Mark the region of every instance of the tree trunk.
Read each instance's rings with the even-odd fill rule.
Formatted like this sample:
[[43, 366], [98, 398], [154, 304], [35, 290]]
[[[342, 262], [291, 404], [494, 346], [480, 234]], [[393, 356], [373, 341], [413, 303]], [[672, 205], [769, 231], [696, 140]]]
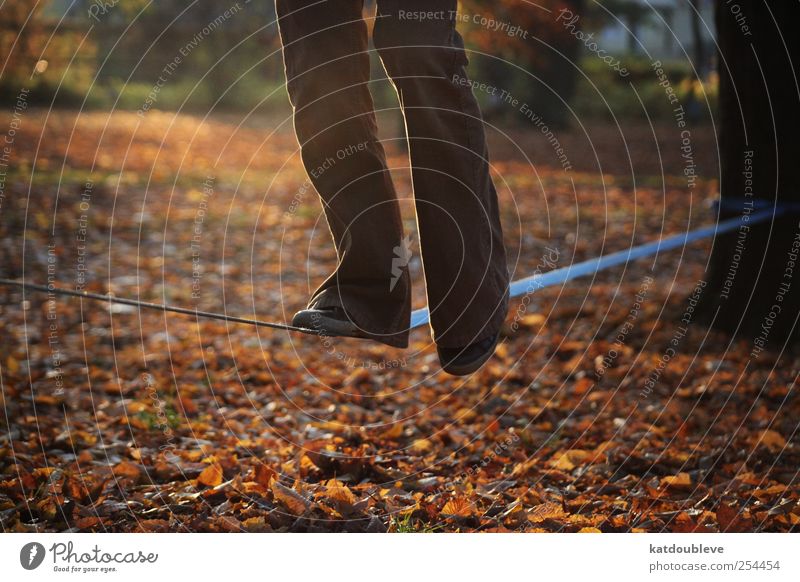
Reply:
[[719, 124], [721, 219], [741, 216], [740, 228], [715, 238], [705, 290], [699, 308], [700, 314], [716, 328], [752, 339], [756, 354], [764, 344], [781, 344], [798, 339], [797, 321], [800, 310], [800, 257], [796, 255], [800, 241], [800, 212], [792, 210], [773, 220], [751, 225], [747, 219], [760, 206], [771, 207], [800, 202], [800, 150], [797, 132], [800, 128], [800, 90], [798, 86], [800, 55], [800, 35], [793, 29], [800, 20], [800, 3], [757, 0], [738, 0], [734, 3], [716, 3], [716, 16], [720, 53]]
[[694, 65], [698, 78], [702, 80], [706, 77], [708, 65], [706, 54], [705, 45], [701, 27], [701, 19], [702, 17], [700, 12], [701, 6], [700, 0], [691, 0], [692, 9], [691, 12], [691, 26], [693, 43]]

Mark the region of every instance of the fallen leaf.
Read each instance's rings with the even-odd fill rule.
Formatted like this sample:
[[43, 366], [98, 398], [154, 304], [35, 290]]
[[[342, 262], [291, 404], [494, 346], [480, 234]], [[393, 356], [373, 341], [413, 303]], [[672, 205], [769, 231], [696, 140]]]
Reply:
[[692, 489], [693, 487], [691, 476], [685, 472], [681, 472], [676, 475], [663, 477], [660, 483], [662, 487], [673, 489]]
[[276, 472], [265, 464], [257, 464], [254, 470], [253, 481], [269, 489], [271, 481], [277, 478]]
[[469, 517], [474, 514], [474, 506], [463, 496], [459, 496], [451, 499], [445, 504], [441, 511], [441, 514], [446, 516], [461, 517]]
[[216, 487], [222, 483], [223, 473], [221, 466], [216, 463], [212, 463], [203, 470], [197, 478], [197, 483], [210, 487]]
[[761, 433], [758, 445], [764, 446], [772, 452], [777, 453], [782, 451], [787, 446], [787, 442], [781, 434], [774, 430], [766, 429]]
[[412, 449], [416, 452], [421, 453], [425, 453], [430, 452], [433, 448], [433, 444], [430, 440], [426, 439], [416, 439], [412, 445]]
[[575, 449], [571, 449], [557, 456], [554, 455], [553, 460], [551, 463], [554, 468], [569, 471], [584, 463], [593, 456], [593, 453], [583, 450]]
[[341, 482], [335, 479], [331, 479], [326, 482], [325, 497], [331, 500], [340, 502], [348, 505], [352, 505], [356, 503], [356, 497], [348, 487]]
[[113, 467], [113, 474], [118, 478], [125, 477], [133, 479], [138, 479], [142, 474], [141, 466], [128, 461], [122, 461]]
[[294, 515], [303, 515], [310, 506], [310, 502], [295, 491], [281, 484], [277, 481], [273, 481], [271, 488], [274, 498]]
[[533, 507], [528, 514], [528, 520], [533, 523], [538, 523], [550, 519], [560, 519], [566, 516], [561, 505], [553, 502], [546, 502]]

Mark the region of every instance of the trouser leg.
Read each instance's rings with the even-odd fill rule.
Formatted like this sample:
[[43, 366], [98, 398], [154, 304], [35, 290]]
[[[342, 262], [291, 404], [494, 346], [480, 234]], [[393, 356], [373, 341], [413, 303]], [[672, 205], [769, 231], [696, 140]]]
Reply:
[[462, 40], [455, 28], [456, 0], [378, 0], [379, 13], [374, 32], [374, 41], [386, 69], [398, 92], [405, 119], [410, 151], [413, 183], [431, 320], [436, 342], [442, 347], [460, 347], [490, 336], [498, 331], [506, 315], [508, 302], [508, 274], [496, 191], [490, 176], [486, 141], [479, 107], [468, 83], [465, 68], [467, 61]]
[[373, 339], [394, 346], [407, 347], [410, 310], [410, 285], [407, 269], [398, 270], [393, 263], [403, 248], [403, 231], [398, 202], [386, 164], [384, 151], [377, 139], [377, 126], [369, 87], [369, 57], [366, 25], [362, 18], [362, 0], [276, 0], [289, 96], [294, 109], [294, 124], [304, 165], [321, 198], [326, 218], [336, 246], [338, 261], [337, 269], [314, 293], [309, 303], [310, 308], [340, 306]]

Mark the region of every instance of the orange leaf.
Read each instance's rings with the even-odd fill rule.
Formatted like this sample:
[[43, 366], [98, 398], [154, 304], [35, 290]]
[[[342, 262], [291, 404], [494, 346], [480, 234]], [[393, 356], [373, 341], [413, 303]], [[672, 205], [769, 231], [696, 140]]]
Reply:
[[565, 452], [556, 458], [555, 454], [551, 463], [553, 467], [559, 469], [567, 471], [571, 470], [589, 460], [592, 455], [593, 454], [585, 450], [573, 449]]
[[138, 479], [141, 474], [141, 467], [138, 465], [128, 461], [122, 461], [113, 467], [113, 474], [117, 477], [126, 477], [134, 479]]
[[463, 496], [461, 497], [456, 497], [449, 500], [444, 506], [440, 512], [444, 515], [462, 517], [468, 517], [474, 514], [474, 510], [471, 503]]
[[391, 427], [380, 434], [381, 438], [394, 440], [400, 438], [403, 434], [404, 430], [402, 424], [398, 422], [392, 425]]
[[780, 452], [787, 444], [786, 440], [781, 434], [776, 431], [767, 429], [761, 435], [759, 441], [759, 446], [764, 446], [772, 452]]
[[282, 485], [277, 481], [273, 481], [271, 488], [274, 498], [279, 502], [294, 515], [303, 515], [310, 505], [310, 502], [293, 490]]
[[528, 515], [528, 520], [534, 523], [538, 523], [550, 519], [560, 519], [566, 516], [560, 504], [550, 502], [546, 502], [532, 508]]
[[270, 482], [276, 478], [276, 472], [265, 464], [260, 464], [255, 467], [253, 480], [259, 484], [265, 487], [270, 487]]
[[416, 452], [423, 453], [427, 453], [433, 449], [433, 444], [430, 440], [426, 439], [418, 439], [413, 442], [412, 449]]
[[210, 487], [214, 487], [220, 485], [222, 482], [223, 473], [220, 465], [213, 463], [204, 469], [197, 478], [197, 483]]
[[664, 477], [661, 481], [661, 486], [674, 489], [692, 489], [693, 486], [691, 476], [685, 472], [681, 472], [676, 475]]
[[335, 479], [330, 479], [326, 484], [325, 496], [330, 500], [337, 501], [350, 505], [356, 504], [356, 497], [348, 487], [341, 482]]

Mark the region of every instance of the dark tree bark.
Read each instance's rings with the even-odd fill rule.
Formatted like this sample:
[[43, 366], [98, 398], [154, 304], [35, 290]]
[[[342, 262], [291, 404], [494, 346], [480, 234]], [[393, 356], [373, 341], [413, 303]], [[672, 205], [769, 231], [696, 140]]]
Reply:
[[704, 40], [701, 27], [700, 0], [691, 0], [692, 9], [691, 12], [691, 25], [693, 45], [694, 61], [694, 66], [698, 76], [702, 79], [706, 76], [708, 65]]
[[781, 344], [798, 339], [797, 320], [800, 307], [800, 263], [792, 264], [800, 239], [800, 214], [795, 210], [764, 223], [751, 225], [747, 218], [759, 205], [769, 207], [800, 202], [800, 92], [798, 88], [800, 61], [800, 37], [793, 28], [800, 19], [800, 1], [767, 2], [760, 0], [738, 0], [734, 3], [715, 3], [719, 46], [720, 102], [719, 128], [721, 209], [720, 219], [742, 216], [740, 228], [715, 239], [706, 288], [699, 309], [704, 318], [717, 328], [753, 339], [756, 347], [764, 343]]

